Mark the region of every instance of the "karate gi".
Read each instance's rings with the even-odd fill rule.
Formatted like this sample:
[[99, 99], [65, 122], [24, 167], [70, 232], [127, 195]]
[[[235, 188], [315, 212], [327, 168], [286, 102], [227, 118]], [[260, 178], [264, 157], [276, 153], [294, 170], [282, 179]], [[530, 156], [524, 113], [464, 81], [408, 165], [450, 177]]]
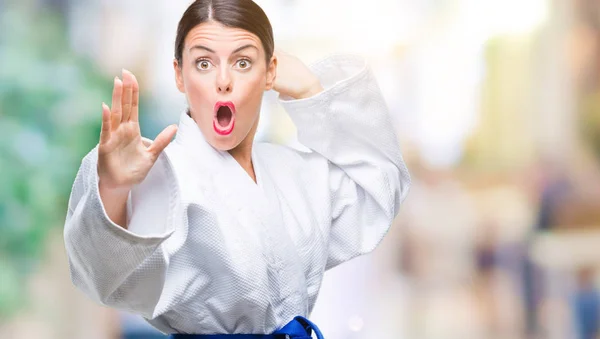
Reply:
[[118, 226], [108, 218], [99, 196], [96, 146], [83, 160], [72, 189], [64, 231], [64, 237], [73, 283], [97, 303], [142, 315], [149, 323], [164, 333], [215, 334], [271, 334], [298, 316], [308, 317], [315, 303], [324, 272], [332, 267], [373, 250], [385, 235], [409, 189], [410, 180], [388, 110], [371, 70], [363, 58], [338, 54], [310, 66], [325, 88], [323, 92], [306, 99], [278, 98], [298, 129], [298, 139], [307, 150], [266, 143], [254, 143], [251, 156], [257, 179], [256, 184], [229, 153], [216, 150], [206, 142], [197, 125], [186, 113], [182, 112], [176, 137], [162, 153], [144, 181], [132, 189], [128, 202], [128, 230]]

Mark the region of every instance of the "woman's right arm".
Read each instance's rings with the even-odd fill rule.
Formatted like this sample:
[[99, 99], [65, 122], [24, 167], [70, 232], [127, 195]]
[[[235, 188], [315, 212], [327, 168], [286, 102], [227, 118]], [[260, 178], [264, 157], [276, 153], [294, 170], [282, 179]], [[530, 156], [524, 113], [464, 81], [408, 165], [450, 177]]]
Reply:
[[137, 82], [131, 73], [124, 72], [122, 81], [115, 79], [112, 110], [104, 105], [100, 143], [83, 160], [72, 188], [64, 230], [64, 239], [73, 283], [88, 296], [101, 304], [138, 313], [148, 318], [154, 317], [163, 286], [167, 265], [166, 255], [161, 245], [174, 231], [178, 198], [177, 183], [168, 159], [162, 150], [168, 145], [176, 130], [173, 126], [167, 127], [148, 147], [141, 138], [137, 116]]

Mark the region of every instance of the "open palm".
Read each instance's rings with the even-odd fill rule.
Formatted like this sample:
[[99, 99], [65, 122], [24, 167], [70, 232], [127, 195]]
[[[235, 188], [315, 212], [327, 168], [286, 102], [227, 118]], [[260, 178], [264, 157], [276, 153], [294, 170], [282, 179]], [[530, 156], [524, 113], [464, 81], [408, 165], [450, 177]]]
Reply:
[[135, 77], [131, 72], [124, 70], [122, 75], [123, 81], [115, 77], [111, 109], [103, 102], [102, 117], [102, 127], [98, 152], [98, 173], [100, 181], [100, 185], [106, 189], [115, 190], [129, 190], [134, 185], [142, 182], [160, 154], [169, 143], [178, 128], [174, 125], [167, 126], [156, 138], [152, 144], [147, 145], [143, 142], [140, 131], [138, 111], [139, 107], [139, 86]]

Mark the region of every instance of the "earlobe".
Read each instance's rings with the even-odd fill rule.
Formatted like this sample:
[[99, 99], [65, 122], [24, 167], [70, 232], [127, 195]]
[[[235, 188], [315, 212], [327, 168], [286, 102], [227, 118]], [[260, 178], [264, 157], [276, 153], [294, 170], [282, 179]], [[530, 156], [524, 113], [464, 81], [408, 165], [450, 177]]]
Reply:
[[173, 59], [173, 64], [175, 75], [176, 84], [178, 89], [181, 93], [185, 93], [185, 89], [184, 85], [182, 72], [182, 68], [179, 67], [179, 64], [177, 59]]

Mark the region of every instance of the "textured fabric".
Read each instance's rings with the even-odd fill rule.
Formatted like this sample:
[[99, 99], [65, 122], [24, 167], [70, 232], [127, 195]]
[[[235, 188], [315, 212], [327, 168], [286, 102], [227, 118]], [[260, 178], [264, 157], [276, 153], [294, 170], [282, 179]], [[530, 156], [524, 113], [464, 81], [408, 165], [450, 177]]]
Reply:
[[312, 339], [312, 332], [314, 329], [317, 339], [325, 339], [317, 326], [304, 317], [297, 316], [282, 328], [272, 334], [267, 334], [263, 335], [259, 334], [223, 334], [205, 335], [183, 334], [175, 334], [170, 337], [173, 339]]
[[254, 143], [252, 158], [257, 178], [257, 184], [228, 153], [215, 150], [206, 142], [194, 121], [182, 113], [176, 137], [160, 156], [146, 179], [132, 190], [129, 201], [128, 230], [121, 228], [108, 218], [98, 194], [97, 148], [93, 149], [83, 160], [73, 186], [64, 232], [64, 237], [73, 283], [92, 299], [104, 305], [140, 314], [161, 332], [199, 334], [271, 334], [297, 316], [308, 316], [313, 308], [325, 270], [374, 249], [388, 230], [409, 188], [410, 181], [387, 108], [370, 69], [361, 58], [352, 56], [332, 56], [312, 66], [326, 90], [310, 98], [295, 100], [281, 97], [280, 101], [298, 128], [298, 138], [308, 151], [267, 143]]

